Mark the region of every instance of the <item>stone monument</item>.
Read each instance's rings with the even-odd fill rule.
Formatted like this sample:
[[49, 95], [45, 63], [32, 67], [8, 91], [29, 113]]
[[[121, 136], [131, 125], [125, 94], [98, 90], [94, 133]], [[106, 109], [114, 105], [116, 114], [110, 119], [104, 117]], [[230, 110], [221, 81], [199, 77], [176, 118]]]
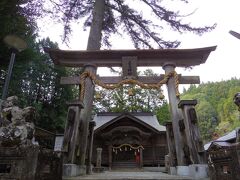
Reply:
[[34, 124], [35, 114], [35, 109], [32, 107], [20, 108], [18, 105], [18, 99], [16, 96], [12, 96], [3, 101], [1, 115], [2, 119], [0, 129], [0, 179], [36, 180], [62, 180], [62, 159], [60, 154], [50, 149], [45, 148], [36, 142], [34, 137], [36, 128]]
[[96, 167], [93, 168], [93, 171], [99, 173], [99, 172], [103, 172], [104, 171], [104, 167], [102, 167], [102, 148], [97, 148], [96, 150], [97, 152]]
[[0, 128], [0, 138], [1, 146], [4, 147], [8, 146], [9, 147], [17, 145], [31, 145], [34, 134], [34, 126], [33, 122], [35, 111], [35, 109], [31, 107], [27, 107], [23, 109], [19, 108], [17, 105], [18, 99], [15, 95], [11, 97], [7, 98], [7, 100], [3, 102], [2, 106], [3, 108], [1, 113], [3, 118], [2, 120], [2, 124]]
[[2, 104], [2, 123], [0, 129], [0, 178], [14, 178], [22, 180], [30, 180], [35, 179], [37, 165], [39, 146], [33, 143], [34, 131], [34, 126], [33, 122], [35, 111], [32, 107], [29, 107], [22, 109], [17, 106], [18, 98], [15, 96], [6, 99]]

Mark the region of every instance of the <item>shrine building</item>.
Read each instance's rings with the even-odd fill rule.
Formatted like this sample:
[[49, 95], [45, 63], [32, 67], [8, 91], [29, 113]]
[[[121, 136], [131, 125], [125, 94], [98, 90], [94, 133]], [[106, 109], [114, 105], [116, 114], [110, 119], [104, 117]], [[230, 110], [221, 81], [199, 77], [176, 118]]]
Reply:
[[93, 156], [92, 161], [95, 165], [97, 148], [102, 148], [102, 165], [109, 168], [130, 167], [157, 166], [164, 166], [164, 156], [168, 154], [167, 145], [166, 134], [166, 130], [165, 126], [159, 124], [156, 116], [151, 113], [110, 113], [98, 113], [94, 118], [96, 125], [94, 129], [94, 135]]

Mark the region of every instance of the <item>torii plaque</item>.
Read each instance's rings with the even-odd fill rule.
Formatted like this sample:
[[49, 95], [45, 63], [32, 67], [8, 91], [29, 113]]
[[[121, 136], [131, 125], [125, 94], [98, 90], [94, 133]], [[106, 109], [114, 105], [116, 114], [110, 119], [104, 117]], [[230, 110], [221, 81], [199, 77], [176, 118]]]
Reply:
[[[152, 84], [160, 81], [164, 78], [164, 74], [157, 77], [138, 77], [136, 74], [136, 68], [139, 66], [162, 66], [165, 71], [165, 75], [175, 70], [175, 67], [187, 67], [196, 66], [205, 63], [210, 53], [216, 49], [216, 45], [211, 47], [192, 49], [157, 49], [143, 50], [111, 50], [89, 51], [68, 51], [53, 49], [45, 49], [45, 52], [49, 53], [55, 64], [58, 65], [73, 67], [84, 67], [89, 64], [98, 67], [123, 67], [123, 77], [98, 77], [103, 83], [110, 84], [115, 84], [124, 79], [137, 79], [143, 83], [148, 84]], [[174, 76], [168, 79], [167, 85], [169, 100], [175, 145], [177, 160], [177, 164], [180, 166], [186, 164], [184, 154], [184, 141], [179, 129], [179, 122], [182, 118], [182, 112], [178, 109], [179, 97], [176, 95], [178, 90], [176, 89]], [[184, 76], [178, 75], [179, 84], [198, 84], [200, 81], [198, 76]], [[81, 81], [79, 77], [63, 77], [61, 80], [61, 84], [81, 84]], [[85, 157], [86, 152], [83, 150], [79, 152], [85, 153], [79, 155]], [[87, 137], [87, 135], [79, 137]], [[83, 131], [86, 133], [89, 131]]]

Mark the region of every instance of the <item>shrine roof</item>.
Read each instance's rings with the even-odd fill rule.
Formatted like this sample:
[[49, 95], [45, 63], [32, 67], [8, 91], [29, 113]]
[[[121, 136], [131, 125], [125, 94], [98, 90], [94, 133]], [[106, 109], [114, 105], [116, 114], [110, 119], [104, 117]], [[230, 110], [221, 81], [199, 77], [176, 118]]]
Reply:
[[54, 64], [72, 67], [81, 67], [88, 64], [93, 64], [99, 67], [118, 67], [122, 66], [122, 57], [137, 57], [137, 66], [163, 66], [167, 63], [172, 63], [179, 67], [186, 67], [199, 65], [205, 63], [210, 53], [216, 49], [216, 46], [212, 46], [210, 47], [199, 48], [191, 49], [159, 49], [127, 50], [101, 50], [95, 51], [81, 50], [77, 51], [69, 50], [62, 50], [56, 49], [44, 48], [45, 52], [49, 54], [54, 63]]
[[237, 134], [236, 130], [234, 130], [230, 132], [221, 137], [220, 137], [217, 139], [213, 141], [211, 141], [208, 143], [204, 145], [204, 149], [207, 150], [208, 150], [212, 143], [217, 142], [218, 144], [220, 143], [223, 147], [224, 142], [227, 143], [229, 141], [236, 139], [237, 135]]
[[235, 144], [233, 143], [231, 143], [223, 141], [215, 141], [211, 142], [207, 150], [210, 150], [213, 146], [217, 146], [222, 148], [225, 147], [231, 147], [231, 146]]
[[151, 113], [100, 113], [96, 115], [95, 116], [93, 120], [96, 122], [96, 125], [94, 129], [95, 130], [99, 128], [120, 116], [124, 115], [124, 114], [128, 115], [133, 116], [144, 123], [150, 126], [156, 130], [160, 132], [165, 131], [166, 131], [166, 127], [162, 125], [160, 125], [157, 119], [156, 115], [154, 115]]

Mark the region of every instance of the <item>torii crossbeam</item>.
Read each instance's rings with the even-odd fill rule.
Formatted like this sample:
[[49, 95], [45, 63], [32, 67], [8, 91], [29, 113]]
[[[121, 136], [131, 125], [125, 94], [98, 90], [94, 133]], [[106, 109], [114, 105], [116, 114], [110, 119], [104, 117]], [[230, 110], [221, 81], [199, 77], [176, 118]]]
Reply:
[[73, 51], [65, 50], [51, 49], [45, 48], [45, 52], [49, 53], [50, 56], [54, 62], [54, 64], [59, 65], [71, 67], [82, 67], [88, 64], [94, 65], [98, 67], [122, 67], [122, 57], [137, 57], [137, 66], [141, 67], [154, 66], [163, 66], [169, 62], [173, 63], [177, 67], [185, 67], [196, 66], [205, 63], [211, 51], [213, 51], [216, 49], [216, 45], [211, 47], [192, 49], [160, 49], [138, 50], [111, 50], [89, 51]]

